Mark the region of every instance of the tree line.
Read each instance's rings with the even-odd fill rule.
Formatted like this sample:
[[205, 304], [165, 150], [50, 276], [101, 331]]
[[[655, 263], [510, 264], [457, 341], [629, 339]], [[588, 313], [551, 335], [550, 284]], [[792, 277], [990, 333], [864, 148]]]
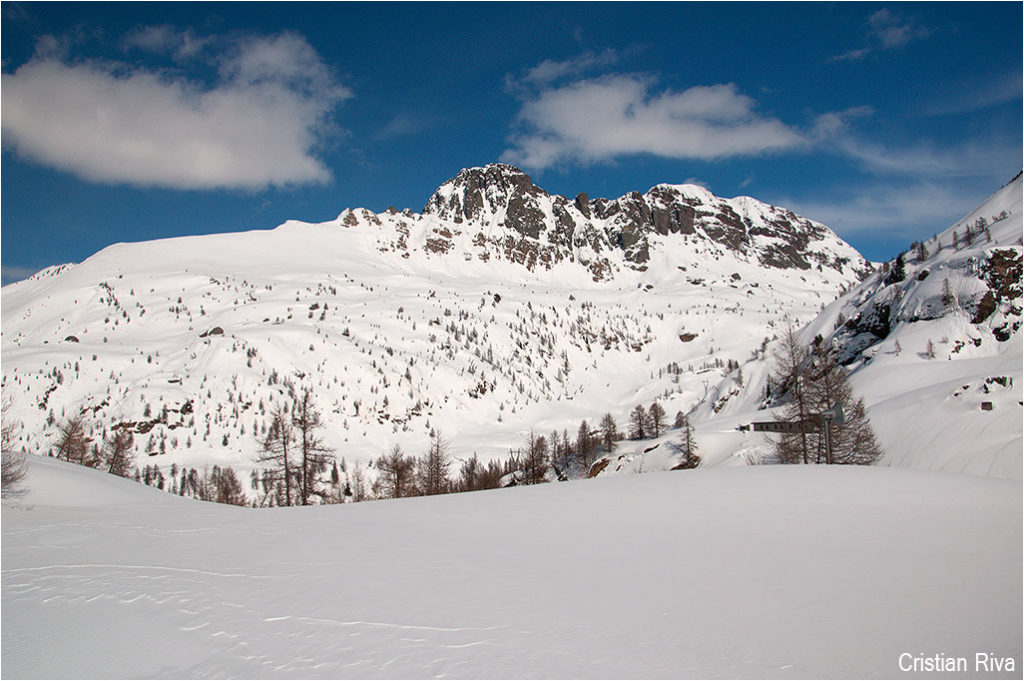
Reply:
[[[521, 446], [510, 451], [506, 459], [481, 463], [475, 452], [471, 457], [460, 462], [454, 476], [450, 475], [456, 463], [449, 454], [450, 445], [440, 434], [432, 431], [428, 450], [420, 457], [407, 455], [397, 443], [390, 451], [372, 462], [379, 475], [372, 490], [378, 498], [397, 498], [463, 492], [565, 480], [591, 476], [595, 460], [613, 453], [619, 441], [625, 439], [611, 413], [605, 413], [594, 428], [585, 420], [581, 421], [573, 438], [567, 429], [551, 431], [550, 435], [539, 434], [533, 429], [525, 436]], [[630, 414], [630, 437], [637, 440], [658, 437], [667, 430], [667, 422], [665, 410], [655, 401], [648, 408], [638, 404]], [[678, 412], [672, 427], [680, 429], [680, 441], [673, 445], [681, 457], [676, 469], [693, 468], [699, 465], [700, 459], [692, 425], [684, 414]]]
[[[511, 450], [505, 459], [482, 462], [475, 453], [465, 460], [452, 459], [449, 443], [440, 433], [432, 430], [427, 451], [421, 456], [407, 455], [398, 444], [369, 464], [378, 474], [370, 486], [359, 464], [351, 475], [344, 460], [339, 463], [332, 448], [326, 445], [322, 433], [326, 426], [309, 388], [291, 402], [283, 402], [271, 408], [269, 426], [256, 436], [258, 451], [250, 480], [254, 498], [249, 498], [235, 469], [217, 466], [200, 471], [173, 464], [167, 474], [157, 465], [136, 466], [133, 433], [126, 427], [105, 428], [98, 442], [87, 436], [83, 415], [76, 415], [56, 423], [57, 435], [51, 457], [95, 468], [179, 495], [206, 501], [261, 507], [343, 503], [378, 498], [397, 498], [463, 492], [588, 477], [596, 460], [613, 452], [618, 442], [626, 438], [611, 413], [605, 413], [594, 427], [584, 418], [572, 436], [567, 429], [544, 435], [531, 430], [520, 447]], [[628, 437], [641, 440], [662, 436], [668, 427], [665, 409], [656, 401], [647, 406], [638, 405], [630, 412]], [[681, 430], [682, 440], [674, 446], [682, 456], [678, 468], [695, 468], [700, 460], [689, 420], [679, 411], [672, 426]]]

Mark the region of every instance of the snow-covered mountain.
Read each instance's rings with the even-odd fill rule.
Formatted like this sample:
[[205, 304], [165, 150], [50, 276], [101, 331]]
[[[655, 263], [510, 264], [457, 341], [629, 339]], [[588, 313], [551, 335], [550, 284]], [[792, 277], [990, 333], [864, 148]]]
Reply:
[[47, 452], [61, 419], [82, 413], [93, 439], [115, 427], [133, 431], [140, 464], [249, 467], [272, 405], [308, 386], [326, 419], [328, 443], [349, 460], [374, 458], [397, 442], [411, 453], [421, 453], [432, 430], [443, 432], [456, 456], [504, 457], [530, 431], [575, 430], [580, 420], [612, 413], [623, 427], [630, 408], [659, 398], [669, 415], [691, 409], [726, 372], [725, 366], [751, 357], [786, 314], [804, 323], [871, 270], [869, 263], [825, 226], [746, 197], [723, 199], [693, 185], [662, 185], [613, 200], [550, 196], [512, 166], [492, 165], [463, 171], [436, 191], [421, 212], [345, 210], [334, 220], [318, 224], [289, 221], [276, 229], [112, 245], [78, 265], [51, 268], [2, 290], [3, 392], [15, 402], [10, 417], [21, 425], [16, 439], [31, 452]]
[[[1022, 479], [1022, 274], [1022, 179], [1020, 174], [957, 223], [901, 254], [902, 276], [894, 259], [827, 307], [798, 334], [808, 344], [819, 335], [851, 373], [851, 386], [864, 397], [884, 454], [880, 464]], [[735, 425], [771, 418], [773, 402], [765, 399], [767, 378], [771, 370], [771, 347], [768, 353], [739, 367], [745, 379], [741, 386], [735, 373], [714, 386], [693, 415], [706, 426], [721, 452], [756, 459], [771, 450], [762, 434], [733, 432]]]
[[[112, 246], [79, 265], [62, 266], [3, 289], [3, 385], [21, 446], [44, 455], [62, 416], [85, 414], [94, 438], [116, 425], [135, 432], [140, 464], [248, 467], [271, 408], [307, 386], [325, 413], [328, 439], [349, 462], [379, 455], [394, 442], [419, 455], [432, 428], [443, 430], [457, 455], [503, 456], [531, 427], [542, 433], [612, 412], [623, 428], [629, 409], [657, 398], [670, 414], [687, 410], [697, 426], [702, 468], [684, 472], [655, 472], [677, 462], [678, 429], [653, 440], [623, 441], [595, 480], [352, 505], [256, 510], [179, 498], [94, 470], [30, 454], [24, 496], [3, 503], [3, 676], [368, 678], [373, 677], [889, 677], [931, 664], [955, 663], [964, 675], [1019, 677], [1021, 641], [1021, 464], [1021, 177], [954, 226], [904, 255], [903, 277], [893, 275], [894, 262], [857, 283], [866, 263], [813, 223], [789, 222], [808, 241], [765, 226], [779, 211], [745, 199], [697, 201], [691, 235], [641, 224], [647, 259], [617, 231], [624, 211], [588, 220], [572, 228], [599, 243], [554, 234], [546, 212], [536, 238], [509, 226], [517, 193], [487, 188], [465, 213], [468, 181], [444, 185], [422, 214], [349, 211], [324, 224], [288, 223], [274, 230]], [[867, 403], [889, 467], [753, 466], [771, 450], [765, 435], [735, 428], [772, 414], [764, 396], [773, 336], [790, 323], [804, 324], [799, 336], [833, 344]], [[745, 251], [714, 239], [721, 203], [750, 218]], [[787, 244], [795, 254], [786, 267], [763, 259]], [[667, 188], [684, 204], [703, 189]], [[536, 259], [520, 258], [519, 242], [536, 246]], [[551, 209], [560, 199], [536, 193], [536, 205]]]
[[[767, 268], [804, 270], [825, 267], [840, 273], [851, 271], [866, 272], [866, 265], [859, 254], [823, 225], [801, 218], [790, 211], [744, 197], [730, 200], [718, 198], [700, 186], [660, 184], [642, 195], [636, 191], [614, 200], [589, 200], [585, 193], [572, 200], [562, 196], [552, 196], [532, 183], [528, 175], [510, 166], [497, 164], [464, 170], [439, 188], [426, 204], [422, 216], [402, 216], [398, 232], [415, 231], [410, 222], [419, 219], [423, 226], [419, 240], [428, 250], [446, 252], [454, 250], [467, 259], [504, 258], [531, 268], [548, 267], [565, 260], [578, 263], [589, 269], [595, 280], [610, 278], [624, 267], [643, 272], [649, 268], [653, 255], [671, 252], [681, 238], [691, 256], [726, 257]], [[360, 216], [351, 212], [343, 216], [347, 224], [358, 224]], [[408, 244], [392, 242], [393, 247], [404, 249]]]

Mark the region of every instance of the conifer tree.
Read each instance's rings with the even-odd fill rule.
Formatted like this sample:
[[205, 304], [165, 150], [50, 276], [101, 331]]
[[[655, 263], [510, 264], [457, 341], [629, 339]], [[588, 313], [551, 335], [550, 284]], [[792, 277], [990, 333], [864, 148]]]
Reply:
[[446, 493], [450, 490], [449, 486], [448, 473], [450, 467], [449, 446], [438, 431], [431, 438], [427, 454], [419, 462], [418, 478], [420, 491], [423, 495], [434, 495]]
[[283, 485], [284, 496], [282, 505], [292, 506], [294, 502], [293, 486], [295, 475], [295, 454], [293, 450], [295, 442], [295, 429], [289, 408], [285, 403], [274, 407], [271, 412], [271, 422], [266, 433], [259, 441], [259, 453], [256, 462], [270, 464], [268, 474], [273, 481]]
[[416, 490], [414, 481], [415, 467], [415, 462], [413, 458], [406, 456], [399, 445], [395, 444], [388, 454], [377, 459], [375, 465], [379, 473], [378, 478], [374, 485], [375, 493], [386, 498], [400, 498], [414, 495]]
[[474, 491], [480, 488], [478, 486], [480, 480], [481, 466], [475, 451], [471, 457], [463, 461], [460, 467], [457, 487], [458, 491]]
[[[776, 441], [776, 450], [782, 463], [872, 464], [882, 455], [869, 423], [863, 400], [855, 397], [849, 384], [847, 371], [835, 359], [833, 351], [818, 337], [811, 349], [801, 346], [791, 328], [783, 337], [782, 347], [776, 353], [776, 376], [787, 400], [782, 411], [783, 420], [797, 425], [793, 432], [782, 433]], [[841, 423], [823, 417], [838, 404], [842, 409], [846, 419]]]
[[527, 441], [522, 461], [522, 468], [524, 475], [523, 484], [537, 484], [545, 481], [548, 468], [548, 444], [543, 435], [535, 435], [531, 428]]
[[206, 486], [207, 500], [225, 504], [241, 506], [246, 505], [246, 500], [241, 481], [234, 469], [229, 466], [222, 468], [215, 465], [207, 477]]
[[782, 433], [776, 443], [776, 447], [780, 460], [784, 463], [810, 463], [807, 426], [810, 415], [804, 370], [810, 357], [808, 351], [798, 340], [795, 330], [791, 324], [786, 329], [778, 345], [773, 352], [774, 364], [772, 378], [772, 384], [778, 387], [776, 394], [785, 393], [789, 399], [783, 406], [780, 414], [781, 420], [798, 425], [799, 430], [789, 433]]
[[300, 461], [300, 503], [308, 506], [313, 495], [322, 493], [318, 487], [321, 482], [320, 477], [334, 460], [333, 449], [327, 446], [319, 433], [324, 427], [320, 412], [314, 406], [311, 393], [308, 389], [303, 392], [296, 405], [293, 417]]
[[614, 418], [610, 413], [606, 413], [602, 418], [600, 423], [601, 439], [601, 445], [606, 452], [610, 453], [614, 450], [618, 435], [617, 424]]
[[872, 464], [882, 455], [870, 425], [862, 398], [856, 398], [849, 383], [847, 370], [836, 361], [833, 352], [823, 343], [813, 348], [812, 361], [808, 370], [811, 379], [808, 383], [808, 398], [813, 413], [820, 414], [838, 404], [843, 407], [845, 418], [843, 425], [830, 420], [827, 424], [828, 429], [828, 441], [826, 442], [823, 423], [821, 430], [812, 434], [816, 462], [832, 464]]
[[132, 434], [125, 429], [112, 429], [111, 433], [103, 440], [104, 445], [101, 453], [101, 457], [104, 466], [109, 473], [123, 477], [130, 477], [135, 462], [134, 443]]
[[89, 453], [88, 438], [86, 437], [83, 418], [78, 415], [68, 418], [57, 426], [58, 432], [56, 444], [56, 458], [83, 465], [93, 465]]
[[699, 465], [701, 459], [699, 455], [696, 441], [694, 435], [694, 428], [687, 417], [683, 416], [680, 427], [680, 439], [676, 446], [682, 455], [682, 460], [673, 468], [674, 470], [695, 468]]
[[651, 432], [651, 437], [659, 437], [664, 430], [667, 424], [666, 419], [666, 413], [659, 403], [656, 401], [649, 406], [649, 417], [648, 421]]
[[906, 272], [903, 252], [897, 255], [895, 262], [890, 271], [889, 276], [888, 283], [896, 283], [904, 281], [906, 277]]
[[0, 428], [0, 453], [2, 457], [0, 464], [0, 496], [5, 499], [23, 495], [27, 491], [21, 484], [28, 472], [28, 464], [25, 452], [15, 448], [15, 440], [16, 425], [10, 414], [13, 402], [12, 398], [6, 397], [2, 403], [2, 428]]
[[948, 277], [944, 279], [943, 285], [943, 289], [941, 297], [941, 301], [946, 309], [949, 309], [955, 301], [955, 298], [952, 291]]
[[632, 439], [644, 439], [649, 432], [648, 423], [648, 416], [646, 411], [642, 405], [637, 405], [630, 414], [630, 435]]
[[594, 458], [596, 443], [591, 433], [590, 427], [586, 420], [582, 420], [578, 429], [576, 444], [576, 451], [580, 460], [580, 464], [584, 469], [588, 469], [592, 463]]

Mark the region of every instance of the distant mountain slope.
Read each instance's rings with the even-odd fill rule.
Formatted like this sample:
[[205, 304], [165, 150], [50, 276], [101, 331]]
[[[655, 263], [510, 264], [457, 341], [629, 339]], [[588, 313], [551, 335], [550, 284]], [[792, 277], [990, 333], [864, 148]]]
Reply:
[[[1019, 175], [956, 224], [901, 255], [906, 273], [902, 279], [893, 275], [894, 260], [827, 307], [799, 333], [805, 343], [820, 335], [850, 370], [853, 388], [866, 399], [875, 430], [886, 453], [881, 464], [950, 471], [1020, 480], [1022, 476], [1022, 268], [1022, 179]], [[733, 375], [715, 386], [694, 414], [704, 421], [717, 419], [721, 426], [771, 417], [756, 410], [766, 406], [765, 387], [771, 361], [759, 358], [740, 367], [746, 380], [741, 388]], [[761, 435], [733, 436], [754, 448], [764, 448]]]
[[325, 224], [290, 222], [272, 230], [112, 245], [80, 264], [51, 268], [2, 290], [3, 387], [13, 400], [19, 440], [32, 452], [49, 451], [58, 421], [82, 413], [94, 441], [115, 426], [134, 432], [140, 466], [252, 465], [257, 435], [267, 427], [269, 408], [308, 386], [326, 417], [328, 442], [350, 460], [377, 457], [396, 442], [418, 455], [435, 429], [452, 441], [456, 456], [504, 457], [530, 429], [574, 431], [581, 418], [595, 420], [608, 410], [623, 424], [634, 404], [660, 398], [669, 414], [690, 409], [721, 376], [729, 362], [747, 359], [785, 314], [805, 321], [871, 268], [855, 250], [822, 225], [748, 198], [719, 199], [700, 187], [663, 185], [613, 200], [550, 196], [514, 167], [494, 165], [463, 171], [436, 191], [422, 212], [347, 210]]

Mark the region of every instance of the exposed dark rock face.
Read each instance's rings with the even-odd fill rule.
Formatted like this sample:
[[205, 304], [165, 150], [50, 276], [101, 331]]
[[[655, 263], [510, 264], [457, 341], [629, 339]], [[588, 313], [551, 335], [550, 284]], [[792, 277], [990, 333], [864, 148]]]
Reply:
[[[473, 237], [465, 258], [487, 260], [496, 255], [529, 268], [548, 267], [563, 261], [576, 262], [589, 269], [595, 280], [609, 278], [620, 266], [646, 271], [654, 248], [678, 236], [704, 244], [706, 251], [719, 254], [724, 250], [765, 267], [805, 270], [815, 267], [862, 274], [871, 266], [847, 247], [845, 252], [835, 252], [834, 245], [846, 246], [826, 228], [787, 211], [747, 199], [726, 201], [698, 187], [658, 185], [644, 194], [635, 191], [613, 200], [578, 194], [574, 199], [548, 194], [519, 169], [503, 164], [492, 164], [484, 167], [465, 169], [436, 190], [423, 208], [422, 219], [433, 220], [424, 246], [432, 253], [450, 253], [464, 223]], [[408, 228], [394, 248], [407, 252]], [[357, 215], [351, 211], [342, 221], [347, 225], [355, 223]]]
[[504, 164], [492, 164], [482, 168], [464, 169], [444, 187], [451, 183], [454, 191], [447, 195], [439, 189], [428, 202], [423, 211], [423, 215], [436, 215], [441, 218], [459, 222], [478, 219], [483, 215], [486, 203], [492, 210], [506, 206], [510, 200], [516, 200], [517, 211], [530, 207], [527, 197], [534, 199], [532, 208], [536, 206], [536, 198], [549, 195], [534, 184], [530, 177], [518, 169]]
[[1012, 304], [1022, 297], [1022, 257], [1019, 252], [1008, 249], [1000, 249], [992, 252], [986, 265], [983, 266], [984, 280], [989, 289], [982, 297], [978, 303], [972, 322], [978, 324], [988, 320], [1001, 305], [1007, 308], [1008, 316], [1017, 318], [1007, 320], [1001, 325], [993, 329], [993, 335], [1001, 342], [1008, 340], [1021, 325], [1021, 307]]
[[589, 199], [587, 193], [579, 193], [574, 201], [575, 206], [585, 218], [591, 218]]

